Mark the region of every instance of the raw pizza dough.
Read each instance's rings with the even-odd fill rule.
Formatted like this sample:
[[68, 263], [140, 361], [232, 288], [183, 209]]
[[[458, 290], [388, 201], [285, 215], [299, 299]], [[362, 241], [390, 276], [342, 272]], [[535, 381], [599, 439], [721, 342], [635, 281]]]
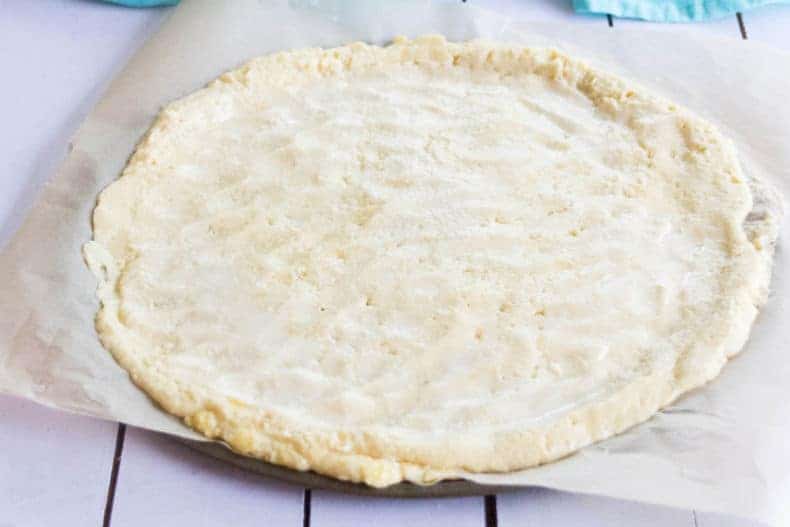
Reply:
[[221, 439], [241, 454], [379, 487], [403, 480], [426, 483], [468, 471], [509, 471], [548, 462], [642, 422], [679, 395], [714, 378], [745, 341], [768, 286], [777, 219], [767, 207], [755, 207], [756, 185], [743, 176], [733, 148], [711, 125], [635, 85], [555, 51], [478, 42], [452, 44], [439, 37], [426, 37], [381, 48], [358, 43], [330, 50], [310, 49], [260, 57], [165, 108], [130, 160], [121, 178], [101, 193], [94, 215], [94, 240], [86, 245], [85, 258], [100, 280], [97, 328], [102, 342], [142, 389], [167, 410], [210, 438]]

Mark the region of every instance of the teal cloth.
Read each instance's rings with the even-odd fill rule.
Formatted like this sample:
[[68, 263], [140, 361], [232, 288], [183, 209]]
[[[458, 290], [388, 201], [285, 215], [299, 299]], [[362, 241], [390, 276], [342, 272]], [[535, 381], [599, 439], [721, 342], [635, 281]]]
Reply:
[[680, 22], [699, 21], [720, 18], [767, 4], [788, 3], [789, 0], [573, 0], [573, 7], [577, 12], [587, 14], [610, 14], [617, 17], [628, 18], [634, 18], [659, 22]]
[[176, 5], [180, 0], [103, 0], [106, 2], [129, 7], [135, 7], [140, 8], [162, 6], [169, 6]]

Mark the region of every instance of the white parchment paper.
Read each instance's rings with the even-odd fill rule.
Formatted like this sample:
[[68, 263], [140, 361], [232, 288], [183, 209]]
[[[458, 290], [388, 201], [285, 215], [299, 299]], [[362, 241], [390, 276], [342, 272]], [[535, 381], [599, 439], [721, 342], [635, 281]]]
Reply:
[[[90, 216], [98, 192], [118, 176], [135, 145], [163, 104], [198, 88], [212, 78], [254, 56], [278, 50], [309, 46], [336, 46], [356, 39], [383, 44], [397, 34], [413, 36], [436, 31], [458, 41], [476, 37], [558, 47], [636, 80], [709, 118], [735, 140], [747, 171], [774, 183], [786, 197], [790, 194], [790, 56], [749, 42], [686, 35], [681, 28], [662, 30], [574, 27], [519, 23], [464, 5], [415, 0], [388, 2], [223, 0], [190, 0], [181, 4], [114, 82], [77, 133], [69, 156], [41, 193], [25, 224], [0, 255], [0, 391], [25, 397], [45, 405], [195, 439], [200, 437], [153, 405], [98, 343], [93, 327], [96, 282], [83, 263], [80, 248], [91, 237]], [[779, 525], [790, 524], [790, 329], [787, 324], [790, 285], [784, 249], [790, 245], [790, 229], [782, 227], [770, 300], [760, 315], [746, 349], [727, 366], [718, 380], [684, 397], [646, 423], [554, 464], [510, 474], [467, 475], [469, 479], [486, 483], [540, 486], [740, 515]]]

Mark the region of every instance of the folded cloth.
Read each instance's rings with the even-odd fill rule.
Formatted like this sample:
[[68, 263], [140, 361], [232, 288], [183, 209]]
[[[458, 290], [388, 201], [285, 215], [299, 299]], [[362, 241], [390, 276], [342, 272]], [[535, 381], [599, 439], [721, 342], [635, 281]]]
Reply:
[[635, 18], [659, 22], [681, 22], [698, 21], [719, 18], [762, 5], [782, 3], [788, 3], [788, 0], [573, 0], [573, 7], [578, 13], [593, 14], [610, 14], [614, 16], [626, 18]]
[[169, 6], [177, 4], [180, 0], [103, 0], [106, 2], [129, 7], [148, 7], [165, 6]]

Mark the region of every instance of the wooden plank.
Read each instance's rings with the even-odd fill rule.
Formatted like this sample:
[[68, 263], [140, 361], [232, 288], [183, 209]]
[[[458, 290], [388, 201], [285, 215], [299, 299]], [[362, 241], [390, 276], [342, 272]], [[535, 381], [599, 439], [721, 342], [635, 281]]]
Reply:
[[752, 521], [725, 515], [697, 511], [695, 514], [696, 516], [696, 527], [764, 527], [762, 524]]
[[774, 46], [783, 50], [790, 51], [790, 5], [771, 5], [752, 10], [742, 14], [744, 25], [749, 39]]
[[63, 0], [49, 0], [45, 2], [22, 0], [0, 1], [0, 46], [3, 69], [8, 72], [0, 86], [0, 114], [4, 118], [0, 130], [0, 157], [3, 161], [3, 174], [0, 178], [0, 245], [4, 242], [19, 225], [38, 188], [51, 176], [65, 154], [70, 136], [95, 102], [103, 88], [162, 19], [165, 10], [135, 10], [98, 2]]
[[483, 497], [420, 499], [399, 499], [351, 496], [327, 491], [313, 490], [312, 494], [310, 527], [345, 527], [357, 525], [372, 525], [378, 527], [433, 527], [437, 525], [449, 525], [453, 527], [483, 527], [485, 517]]
[[61, 525], [101, 525], [115, 439], [116, 424], [55, 411], [22, 399], [0, 395], [0, 494], [0, 525], [38, 526]]
[[112, 519], [112, 527], [148, 525], [232, 525], [236, 527], [268, 525], [302, 525], [302, 488], [282, 483], [236, 468], [197, 452], [167, 436], [128, 426], [117, 482]]
[[608, 527], [617, 525], [647, 527], [694, 527], [693, 513], [689, 511], [607, 498], [561, 492], [540, 488], [532, 488], [517, 492], [500, 494], [497, 500], [497, 505], [500, 525], [521, 525], [579, 527]]

